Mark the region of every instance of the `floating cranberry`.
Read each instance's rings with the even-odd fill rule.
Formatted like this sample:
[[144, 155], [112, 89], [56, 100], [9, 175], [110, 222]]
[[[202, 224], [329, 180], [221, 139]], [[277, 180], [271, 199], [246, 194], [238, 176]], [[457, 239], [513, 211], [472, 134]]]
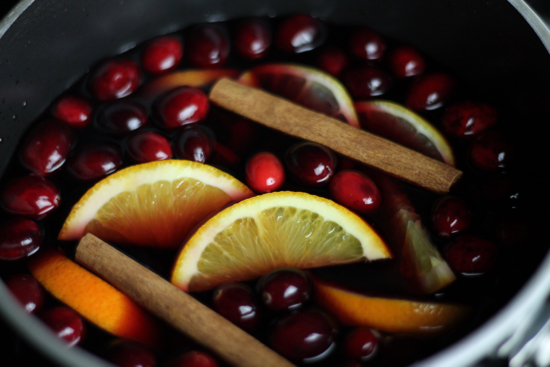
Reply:
[[249, 187], [258, 193], [265, 193], [277, 190], [281, 187], [285, 180], [285, 174], [283, 165], [277, 156], [268, 152], [260, 152], [253, 156], [247, 163], [245, 169], [245, 176], [247, 184]]
[[109, 345], [103, 356], [106, 360], [114, 364], [119, 367], [156, 367], [156, 359], [152, 351], [140, 343], [130, 340], [119, 339]]
[[281, 51], [288, 54], [295, 53], [300, 53], [312, 50], [316, 48], [324, 42], [325, 38], [325, 31], [323, 25], [317, 20], [309, 16], [303, 15], [297, 15], [288, 18], [282, 22], [277, 30], [276, 37], [275, 37], [277, 48]]
[[9, 213], [26, 217], [32, 219], [40, 219], [46, 216], [60, 205], [61, 198], [57, 187], [50, 181], [42, 177], [33, 175], [30, 175], [10, 180], [0, 194], [0, 206]]
[[344, 73], [343, 81], [354, 99], [369, 99], [372, 97], [383, 95], [390, 89], [392, 84], [391, 79], [387, 73], [377, 67], [368, 65], [351, 69]]
[[479, 275], [487, 273], [496, 263], [498, 255], [498, 247], [492, 242], [473, 235], [465, 235], [454, 238], [448, 245], [445, 250], [444, 255], [452, 270], [463, 275]]
[[116, 145], [109, 143], [97, 143], [92, 145], [87, 145], [78, 150], [69, 162], [69, 170], [74, 176], [83, 181], [90, 181], [102, 178], [115, 171], [123, 164], [123, 156], [121, 151]]
[[376, 355], [380, 341], [380, 337], [377, 332], [369, 328], [360, 327], [352, 330], [346, 337], [343, 344], [343, 348], [345, 356], [356, 361], [363, 362], [370, 360]]
[[93, 110], [92, 104], [88, 101], [82, 98], [74, 96], [65, 96], [58, 101], [53, 107], [52, 112], [53, 116], [58, 120], [63, 122], [75, 128], [84, 128], [89, 124]]
[[44, 291], [38, 281], [30, 274], [15, 274], [6, 280], [6, 286], [22, 306], [28, 313], [32, 313], [41, 309], [44, 303], [44, 297], [45, 299]]
[[337, 329], [333, 320], [323, 312], [315, 309], [304, 311], [298, 311], [282, 318], [276, 322], [269, 336], [269, 343], [272, 348], [283, 356], [292, 361], [297, 363], [310, 362], [323, 358], [329, 354], [334, 348]]
[[480, 198], [486, 203], [496, 208], [508, 209], [510, 208], [514, 209], [521, 205], [522, 201], [524, 200], [523, 195], [523, 188], [520, 181], [516, 178], [504, 175], [497, 175], [490, 178], [480, 186], [479, 191]]
[[302, 307], [311, 298], [312, 292], [312, 284], [308, 275], [302, 270], [294, 268], [282, 268], [273, 271], [261, 278], [258, 284], [258, 288], [264, 303], [268, 309], [278, 312], [283, 311], [295, 310]]
[[386, 48], [386, 45], [384, 41], [377, 33], [370, 29], [364, 28], [353, 31], [350, 37], [350, 48], [353, 55], [362, 59], [369, 60], [377, 60], [382, 57]]
[[444, 196], [437, 201], [432, 209], [432, 222], [436, 233], [441, 237], [449, 237], [465, 231], [470, 227], [472, 219], [472, 215], [467, 206], [465, 201], [461, 198], [453, 196]]
[[39, 316], [44, 322], [47, 325], [62, 339], [67, 342], [69, 346], [74, 346], [80, 344], [85, 335], [86, 328], [83, 319], [74, 311], [67, 307], [59, 306], [54, 308], [40, 312]]
[[339, 77], [347, 66], [349, 62], [347, 55], [341, 50], [333, 47], [325, 47], [320, 53], [317, 58], [316, 63], [317, 67], [323, 70], [336, 77]]
[[149, 43], [145, 48], [141, 56], [141, 59], [143, 67], [146, 71], [152, 74], [161, 74], [174, 69], [180, 64], [183, 56], [183, 45], [179, 38], [171, 36], [163, 36], [157, 38]]
[[30, 256], [36, 252], [41, 246], [43, 239], [43, 233], [40, 226], [32, 220], [24, 218], [13, 218], [0, 225], [0, 260], [19, 260]]
[[168, 140], [163, 136], [157, 133], [150, 131], [141, 131], [136, 133], [129, 137], [126, 143], [127, 150], [129, 155], [135, 162], [142, 163], [154, 161], [164, 160], [172, 158], [172, 149]]
[[217, 367], [219, 366], [215, 359], [210, 355], [204, 352], [192, 350], [179, 355], [172, 359], [167, 363], [166, 367]]
[[236, 50], [241, 57], [251, 60], [255, 60], [263, 58], [267, 53], [271, 45], [271, 35], [267, 23], [259, 19], [251, 19], [240, 22], [237, 26], [235, 37], [235, 46]]
[[333, 198], [339, 203], [351, 209], [361, 213], [374, 213], [379, 207], [382, 201], [381, 194], [377, 186], [371, 179], [361, 172], [349, 170], [345, 170], [337, 173], [331, 180], [329, 187], [330, 192]]
[[261, 321], [261, 317], [257, 302], [251, 289], [243, 283], [227, 283], [220, 286], [214, 291], [213, 298], [214, 307], [218, 313], [236, 325], [245, 330], [252, 331], [258, 327]]
[[400, 78], [406, 78], [422, 74], [426, 67], [424, 58], [417, 50], [409, 46], [399, 46], [392, 51], [389, 55], [389, 64], [395, 77]]
[[20, 156], [23, 164], [34, 173], [41, 175], [47, 175], [59, 169], [65, 162], [73, 144], [74, 140], [74, 134], [70, 127], [62, 123], [52, 120], [40, 123], [29, 132], [23, 142], [20, 151]]
[[468, 157], [473, 166], [480, 170], [484, 171], [493, 172], [499, 169], [505, 169], [510, 159], [510, 145], [504, 135], [498, 131], [488, 131], [483, 133], [471, 142], [468, 148]]
[[304, 142], [293, 145], [288, 151], [286, 155], [286, 164], [295, 179], [303, 184], [310, 186], [320, 186], [328, 183], [335, 171], [337, 159], [334, 153], [322, 145], [310, 142]]
[[487, 104], [470, 101], [462, 101], [450, 105], [445, 111], [442, 117], [442, 126], [445, 133], [458, 138], [468, 138], [479, 134], [496, 124], [498, 117], [497, 110]]
[[97, 123], [99, 128], [105, 131], [116, 134], [125, 134], [138, 129], [145, 125], [148, 119], [147, 112], [143, 106], [137, 103], [128, 101], [118, 101], [105, 106], [98, 112], [97, 119]]
[[454, 78], [447, 74], [443, 73], [434, 73], [421, 76], [412, 84], [407, 94], [406, 101], [406, 105], [411, 109], [419, 112], [436, 109], [448, 102], [455, 92], [455, 82]]
[[181, 131], [174, 141], [174, 146], [175, 154], [180, 158], [198, 162], [205, 163], [212, 154], [214, 142], [211, 136], [207, 130], [201, 126], [190, 126], [181, 130]]
[[92, 92], [97, 99], [101, 101], [106, 101], [113, 100], [125, 97], [133, 93], [139, 86], [142, 80], [142, 74], [140, 68], [134, 61], [127, 59], [115, 59], [103, 63], [96, 72], [92, 75], [90, 80]]
[[184, 86], [176, 88], [161, 96], [155, 103], [155, 116], [162, 126], [167, 129], [174, 129], [186, 125], [200, 122], [206, 117], [209, 111], [209, 100], [205, 93], [199, 89]]
[[195, 67], [202, 68], [215, 68], [223, 66], [226, 62], [228, 57], [230, 48], [229, 41], [225, 28], [216, 24], [204, 24], [196, 26], [192, 29], [187, 39], [186, 51], [191, 64]]

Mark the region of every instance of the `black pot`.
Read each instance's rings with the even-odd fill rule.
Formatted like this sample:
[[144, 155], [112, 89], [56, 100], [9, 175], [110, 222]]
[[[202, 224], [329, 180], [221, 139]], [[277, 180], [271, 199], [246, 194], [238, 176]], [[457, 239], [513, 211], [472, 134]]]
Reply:
[[[523, 0], [485, 0], [409, 0], [328, 0], [306, 1], [284, 0], [271, 1], [239, 0], [129, 0], [125, 1], [87, 0], [25, 0], [20, 2], [0, 24], [0, 172], [1, 176], [23, 133], [57, 96], [83, 75], [94, 61], [112, 56], [156, 35], [173, 31], [194, 23], [253, 15], [307, 13], [338, 23], [369, 26], [390, 38], [413, 45], [453, 72], [471, 86], [487, 101], [494, 101], [512, 115], [506, 128], [513, 132], [521, 147], [525, 177], [530, 183], [526, 194], [537, 198], [542, 210], [536, 213], [542, 223], [548, 220], [550, 201], [545, 183], [548, 176], [545, 165], [547, 140], [542, 130], [547, 124], [550, 111], [550, 57], [545, 46], [550, 46], [550, 30]], [[550, 289], [550, 257], [542, 250], [534, 255], [533, 269], [519, 280], [520, 286], [516, 295], [483, 325], [455, 344], [418, 365], [425, 366], [459, 366], [479, 364], [483, 360], [493, 360], [498, 355], [508, 357], [521, 342], [521, 326], [530, 324], [530, 315], [539, 315]], [[77, 348], [69, 350], [49, 333], [43, 325], [21, 311], [0, 281], [0, 314], [32, 345], [58, 364], [70, 366], [98, 366], [103, 364], [94, 356]], [[502, 344], [513, 335], [519, 343]], [[523, 251], [533, 251], [533, 244], [525, 243]], [[546, 236], [542, 227], [539, 237], [542, 243]]]

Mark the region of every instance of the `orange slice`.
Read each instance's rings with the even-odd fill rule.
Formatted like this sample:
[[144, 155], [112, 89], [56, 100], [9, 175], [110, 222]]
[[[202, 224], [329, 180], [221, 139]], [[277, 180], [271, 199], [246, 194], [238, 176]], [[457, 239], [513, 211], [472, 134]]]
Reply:
[[138, 341], [156, 349], [161, 345], [161, 332], [160, 327], [156, 320], [136, 304], [128, 297], [109, 284], [67, 258], [56, 250], [50, 249], [30, 259], [28, 265], [32, 274], [52, 295], [73, 309], [94, 324], [106, 331], [120, 337]]
[[163, 248], [177, 248], [181, 245], [191, 230], [208, 216], [232, 201], [238, 201], [254, 195], [250, 189], [233, 177], [213, 167], [200, 163], [182, 160], [167, 160], [140, 164], [118, 171], [94, 185], [73, 207], [58, 236], [59, 240], [77, 240], [87, 233], [91, 233], [107, 242]]
[[349, 210], [329, 200], [309, 194], [297, 192], [275, 192], [244, 200], [218, 213], [201, 226], [188, 241], [177, 258], [171, 280], [173, 284], [186, 291], [201, 291], [211, 289], [223, 283], [253, 279], [281, 267], [309, 268], [392, 257], [383, 241], [365, 221]]
[[320, 112], [348, 123], [355, 127], [360, 127], [351, 98], [341, 83], [331, 75], [317, 69], [293, 64], [268, 64], [255, 67], [241, 75], [237, 80], [243, 84], [263, 89], [315, 111]]
[[393, 102], [382, 100], [373, 100], [369, 101], [356, 102], [355, 107], [361, 126], [368, 131], [414, 150], [452, 166], [456, 165], [453, 150], [447, 141], [440, 132], [427, 121], [412, 111], [405, 107]]
[[467, 316], [470, 311], [469, 307], [454, 304], [440, 303], [376, 297], [372, 297], [346, 290], [315, 278], [314, 284], [316, 301], [339, 320], [342, 324], [350, 326], [365, 326], [374, 328], [380, 331], [392, 333], [423, 334], [438, 333], [449, 329]]

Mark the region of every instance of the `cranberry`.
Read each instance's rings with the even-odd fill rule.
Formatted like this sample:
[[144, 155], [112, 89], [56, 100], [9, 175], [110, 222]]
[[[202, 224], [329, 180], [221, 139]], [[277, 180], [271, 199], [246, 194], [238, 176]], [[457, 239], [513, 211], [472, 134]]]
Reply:
[[126, 101], [119, 101], [105, 105], [98, 113], [97, 122], [99, 128], [108, 132], [116, 134], [124, 134], [138, 129], [145, 125], [148, 119], [147, 112], [143, 106], [134, 102]]
[[50, 181], [42, 177], [33, 175], [30, 175], [10, 180], [0, 194], [0, 205], [3, 209], [12, 214], [19, 215], [32, 219], [40, 219], [46, 216], [60, 205], [61, 198], [57, 187]]
[[339, 77], [347, 66], [349, 62], [347, 55], [341, 50], [333, 47], [327, 47], [322, 50], [318, 56], [316, 62], [317, 67], [336, 77]]
[[300, 53], [312, 50], [314, 49], [324, 42], [325, 36], [325, 31], [322, 24], [317, 20], [309, 16], [303, 15], [297, 15], [288, 18], [281, 23], [278, 29], [275, 37], [277, 48], [281, 51], [288, 54], [293, 53]]
[[496, 109], [484, 103], [478, 103], [471, 101], [463, 101], [452, 104], [447, 108], [442, 117], [442, 126], [445, 133], [452, 136], [460, 138], [468, 138], [479, 134], [496, 124], [498, 117]]
[[62, 339], [66, 341], [70, 346], [74, 346], [80, 344], [85, 335], [85, 325], [83, 319], [76, 312], [69, 308], [64, 306], [60, 306], [47, 310], [41, 311], [39, 316], [44, 322], [47, 325]]
[[328, 355], [334, 349], [337, 329], [333, 321], [324, 313], [318, 310], [314, 309], [305, 311], [298, 311], [282, 318], [276, 322], [269, 336], [269, 344], [274, 350], [291, 361], [299, 363], [306, 362], [311, 362], [324, 357]]
[[255, 330], [259, 325], [261, 321], [261, 317], [258, 306], [251, 289], [243, 283], [227, 283], [220, 286], [214, 291], [213, 298], [214, 307], [218, 313], [236, 325], [245, 330], [250, 331]]
[[476, 139], [472, 141], [468, 148], [468, 157], [473, 166], [480, 170], [485, 171], [492, 172], [506, 167], [510, 159], [510, 146], [504, 135], [498, 131], [487, 131], [478, 136]]
[[354, 31], [350, 37], [350, 48], [353, 55], [362, 59], [369, 60], [377, 60], [382, 57], [386, 48], [386, 45], [383, 39], [375, 32], [366, 28], [362, 28]]
[[141, 56], [141, 59], [143, 67], [146, 71], [152, 74], [161, 74], [174, 69], [180, 64], [183, 56], [183, 46], [179, 38], [171, 36], [163, 36], [155, 39], [146, 46]]
[[69, 162], [69, 170], [74, 176], [83, 181], [95, 180], [104, 177], [118, 169], [123, 164], [123, 156], [121, 151], [116, 145], [109, 143], [98, 143], [91, 145], [87, 145], [78, 150]]
[[498, 175], [489, 178], [487, 181], [482, 184], [479, 190], [480, 198], [486, 203], [496, 208], [516, 208], [521, 204], [523, 196], [523, 189], [520, 182], [517, 178], [511, 177], [504, 175]]
[[492, 242], [473, 235], [465, 235], [454, 238], [448, 245], [445, 250], [444, 255], [451, 268], [456, 272], [465, 275], [477, 275], [486, 273], [495, 265], [498, 254], [498, 247]]
[[19, 260], [30, 256], [36, 252], [40, 247], [43, 241], [43, 233], [41, 227], [32, 220], [24, 218], [13, 218], [0, 225], [0, 260]]
[[156, 359], [153, 353], [145, 346], [135, 341], [122, 339], [119, 339], [109, 345], [103, 357], [108, 361], [119, 367], [156, 367]]
[[217, 367], [219, 366], [215, 359], [210, 355], [204, 352], [192, 350], [193, 351], [188, 351], [170, 360], [166, 366], [167, 367]]
[[406, 78], [422, 74], [426, 67], [424, 58], [417, 50], [409, 46], [399, 46], [392, 51], [389, 56], [389, 61], [390, 67], [395, 77], [400, 78]]
[[205, 93], [199, 89], [190, 87], [178, 87], [161, 96], [155, 103], [155, 116], [163, 127], [167, 129], [174, 129], [184, 125], [196, 123], [202, 121], [207, 115], [209, 111], [209, 100]]
[[74, 133], [67, 125], [51, 120], [43, 122], [32, 129], [23, 141], [20, 152], [20, 156], [23, 164], [34, 173], [41, 175], [47, 175], [59, 169], [65, 162], [73, 144], [74, 140]]
[[335, 154], [331, 151], [322, 145], [310, 142], [304, 142], [293, 145], [288, 151], [286, 157], [286, 164], [296, 180], [308, 186], [320, 186], [326, 184], [333, 175], [337, 162]]
[[302, 307], [311, 298], [312, 292], [312, 285], [309, 276], [302, 270], [294, 268], [284, 268], [275, 270], [261, 278], [258, 284], [259, 291], [263, 301], [267, 308], [273, 311], [284, 311], [295, 310]]
[[187, 53], [191, 64], [196, 67], [201, 68], [214, 68], [223, 66], [226, 62], [228, 57], [230, 48], [229, 44], [229, 40], [225, 29], [219, 25], [215, 24], [204, 24], [194, 27], [191, 31], [187, 39]]
[[27, 312], [32, 313], [41, 309], [44, 303], [45, 294], [42, 288], [38, 281], [30, 274], [15, 274], [6, 280], [6, 286]]
[[142, 80], [142, 74], [140, 68], [134, 61], [127, 59], [115, 59], [103, 63], [96, 72], [92, 75], [90, 80], [92, 92], [97, 99], [101, 101], [106, 101], [118, 99], [125, 97], [133, 93], [139, 86]]
[[335, 201], [351, 209], [361, 213], [374, 213], [379, 207], [382, 200], [380, 191], [374, 182], [368, 177], [361, 172], [349, 170], [345, 170], [337, 173], [332, 179], [329, 185], [330, 192]]
[[501, 219], [495, 226], [495, 236], [499, 244], [509, 248], [512, 248], [521, 244], [522, 243], [529, 243], [531, 236], [534, 232], [532, 226], [532, 222], [522, 217], [513, 216], [511, 217]]
[[370, 99], [371, 97], [383, 95], [389, 90], [392, 84], [391, 79], [387, 73], [377, 67], [368, 65], [351, 69], [344, 73], [343, 81], [354, 99]]
[[205, 163], [209, 158], [213, 150], [213, 145], [214, 143], [212, 138], [207, 130], [201, 126], [190, 126], [181, 130], [174, 143], [174, 148], [176, 155], [180, 158], [198, 162]]
[[465, 201], [461, 198], [453, 196], [444, 196], [437, 201], [432, 209], [432, 222], [436, 233], [441, 237], [448, 237], [463, 232], [469, 228], [471, 224], [472, 217], [471, 213], [466, 205]]
[[271, 45], [271, 35], [267, 24], [263, 21], [259, 19], [250, 19], [240, 22], [237, 26], [235, 37], [235, 46], [236, 50], [241, 57], [251, 60], [255, 60], [263, 58], [267, 53]]
[[437, 109], [447, 103], [454, 93], [455, 89], [455, 82], [454, 78], [447, 74], [443, 73], [434, 73], [421, 76], [412, 84], [407, 94], [406, 101], [406, 106], [413, 110], [421, 112], [424, 111]]
[[129, 156], [135, 161], [140, 163], [163, 160], [172, 158], [172, 150], [169, 141], [163, 136], [157, 133], [150, 131], [140, 131], [142, 132], [137, 132], [128, 138], [126, 145]]
[[265, 193], [277, 190], [281, 187], [285, 180], [285, 175], [284, 168], [280, 160], [274, 154], [267, 152], [260, 152], [250, 158], [245, 167], [245, 174], [247, 185], [258, 193]]
[[58, 120], [63, 122], [75, 128], [84, 128], [89, 124], [93, 110], [92, 104], [88, 101], [82, 98], [74, 96], [65, 96], [58, 101], [53, 107], [52, 112], [53, 116]]
[[380, 341], [380, 336], [373, 330], [368, 328], [360, 327], [351, 331], [346, 337], [343, 344], [343, 348], [345, 356], [356, 361], [364, 362], [371, 359], [376, 355]]

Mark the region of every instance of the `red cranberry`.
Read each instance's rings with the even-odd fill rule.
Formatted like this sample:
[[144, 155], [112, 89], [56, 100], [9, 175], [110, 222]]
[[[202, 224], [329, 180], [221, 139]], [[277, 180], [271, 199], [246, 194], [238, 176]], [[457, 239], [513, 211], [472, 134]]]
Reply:
[[281, 23], [278, 29], [275, 37], [277, 48], [281, 51], [288, 54], [293, 53], [300, 53], [312, 50], [314, 49], [324, 42], [325, 36], [325, 31], [322, 24], [317, 20], [309, 16], [303, 15], [297, 15], [288, 18]]
[[259, 326], [261, 319], [258, 306], [251, 289], [243, 283], [227, 283], [220, 286], [214, 291], [213, 298], [214, 307], [218, 313], [236, 325], [245, 330], [250, 331], [254, 330]]
[[376, 66], [365, 66], [359, 67], [346, 71], [343, 77], [343, 81], [354, 99], [370, 99], [371, 97], [383, 95], [390, 89], [392, 83], [390, 78], [387, 73], [377, 67]]
[[69, 163], [69, 170], [74, 176], [83, 181], [88, 181], [102, 178], [115, 171], [123, 164], [123, 156], [121, 151], [116, 145], [108, 143], [99, 143], [92, 145], [87, 145], [81, 148], [72, 158]]
[[153, 353], [145, 346], [135, 341], [129, 340], [119, 339], [109, 345], [103, 357], [108, 361], [119, 367], [156, 367], [156, 359]]
[[196, 351], [192, 350], [184, 353], [172, 359], [165, 367], [217, 367], [219, 366], [215, 359], [207, 353], [200, 351]]
[[134, 102], [126, 101], [118, 101], [104, 106], [99, 112], [97, 116], [97, 123], [99, 128], [111, 133], [118, 134], [124, 134], [138, 129], [145, 125], [148, 119], [147, 112], [143, 106]]
[[360, 172], [349, 170], [345, 170], [337, 173], [332, 179], [329, 185], [329, 189], [332, 196], [337, 202], [351, 209], [361, 213], [374, 213], [379, 207], [382, 200], [380, 191], [374, 182], [367, 176]]
[[345, 356], [356, 361], [364, 362], [371, 359], [376, 355], [380, 342], [378, 333], [368, 328], [361, 327], [353, 330], [346, 336], [343, 346]]
[[142, 80], [142, 74], [140, 68], [134, 61], [127, 59], [115, 59], [106, 62], [100, 66], [98, 70], [93, 74], [90, 81], [91, 85], [91, 89], [94, 95], [98, 100], [103, 101], [113, 100], [125, 97], [133, 93], [139, 86]]
[[415, 111], [423, 111], [436, 109], [447, 103], [454, 93], [455, 89], [455, 80], [450, 75], [443, 73], [434, 73], [421, 76], [412, 84], [406, 98], [406, 106]]
[[63, 122], [75, 128], [84, 128], [89, 124], [93, 109], [92, 104], [86, 100], [75, 96], [65, 96], [58, 101], [53, 107], [52, 112], [53, 116], [58, 120]]
[[65, 162], [73, 144], [74, 140], [74, 133], [67, 125], [51, 120], [43, 122], [32, 129], [23, 141], [20, 152], [20, 156], [23, 164], [34, 173], [41, 175], [47, 175], [59, 169]]
[[0, 225], [0, 260], [19, 260], [30, 256], [36, 252], [41, 246], [43, 239], [43, 233], [39, 225], [30, 219], [22, 218], [13, 218]]
[[267, 53], [271, 45], [271, 35], [267, 24], [263, 21], [259, 19], [250, 19], [241, 22], [237, 26], [235, 37], [235, 46], [236, 50], [241, 57], [251, 60], [255, 60], [263, 58]]
[[347, 66], [349, 62], [347, 55], [341, 50], [333, 47], [327, 47], [322, 50], [318, 56], [316, 62], [317, 67], [338, 78]]
[[295, 310], [302, 307], [311, 298], [312, 292], [312, 287], [310, 278], [305, 272], [299, 269], [291, 268], [282, 268], [271, 272], [260, 279], [258, 286], [262, 299], [267, 308], [273, 311], [284, 311]]
[[285, 175], [284, 168], [278, 157], [271, 153], [267, 152], [260, 152], [252, 157], [247, 163], [245, 169], [245, 174], [247, 185], [258, 193], [265, 193], [277, 190], [281, 187], [285, 180]]
[[510, 147], [508, 141], [502, 133], [497, 131], [487, 131], [478, 136], [475, 140], [472, 141], [468, 148], [468, 157], [473, 166], [480, 170], [485, 171], [492, 172], [506, 167], [510, 159]]
[[44, 303], [45, 294], [42, 288], [38, 281], [30, 274], [15, 274], [6, 280], [6, 286], [27, 312], [32, 313], [41, 309]]
[[154, 161], [164, 160], [172, 158], [172, 150], [169, 141], [163, 136], [157, 133], [150, 131], [142, 131], [136, 133], [129, 137], [126, 143], [128, 154], [135, 162], [142, 163]]
[[468, 101], [463, 101], [452, 104], [447, 108], [442, 117], [442, 126], [445, 132], [449, 135], [460, 138], [468, 138], [479, 134], [496, 124], [498, 117], [497, 110], [487, 104]]
[[39, 316], [59, 337], [67, 342], [70, 346], [74, 346], [80, 344], [85, 335], [85, 325], [81, 316], [71, 309], [63, 306], [59, 306], [48, 310], [42, 311]]
[[203, 68], [214, 68], [223, 66], [226, 62], [228, 57], [230, 48], [228, 37], [224, 28], [216, 24], [205, 24], [194, 27], [191, 31], [187, 39], [187, 45], [186, 49], [190, 62], [194, 67]]
[[143, 67], [146, 71], [152, 74], [160, 74], [175, 69], [181, 62], [183, 55], [183, 46], [179, 38], [171, 36], [163, 36], [155, 39], [146, 46], [141, 56], [141, 59]]
[[206, 129], [201, 126], [190, 126], [181, 130], [181, 131], [175, 140], [174, 145], [175, 154], [180, 158], [198, 162], [205, 163], [212, 154], [214, 141]]
[[184, 86], [176, 88], [161, 96], [155, 103], [155, 113], [158, 120], [163, 127], [167, 129], [174, 129], [189, 124], [197, 123], [203, 120], [207, 115], [209, 111], [209, 100], [205, 93], [199, 89]]
[[392, 51], [389, 56], [389, 64], [394, 75], [398, 78], [405, 78], [415, 76], [423, 73], [426, 67], [424, 58], [417, 50], [409, 46], [399, 46]]
[[337, 162], [335, 154], [324, 146], [310, 142], [297, 143], [289, 149], [286, 156], [286, 164], [296, 180], [306, 185], [313, 186], [320, 186], [326, 184], [333, 176]]
[[509, 248], [512, 248], [523, 243], [530, 243], [532, 233], [534, 232], [532, 227], [533, 225], [531, 221], [523, 217], [512, 216], [512, 217], [503, 218], [495, 225], [495, 236], [499, 244]]
[[520, 182], [517, 178], [506, 176], [497, 175], [490, 178], [482, 184], [479, 190], [480, 198], [486, 203], [496, 208], [512, 208], [514, 209], [520, 206], [523, 199], [523, 189]]
[[352, 54], [362, 59], [369, 60], [377, 60], [382, 57], [386, 48], [386, 45], [383, 39], [375, 32], [369, 29], [363, 28], [355, 30], [351, 35], [350, 40], [350, 46]]
[[10, 180], [0, 194], [0, 205], [3, 209], [12, 214], [19, 215], [32, 219], [40, 219], [44, 217], [59, 206], [61, 200], [59, 192], [56, 186], [48, 180], [42, 177], [33, 175], [30, 175]]
[[463, 232], [469, 228], [471, 224], [472, 217], [471, 213], [466, 205], [465, 201], [461, 198], [453, 196], [444, 196], [437, 201], [432, 209], [432, 222], [436, 233], [441, 237], [448, 237]]
[[269, 344], [274, 350], [291, 361], [299, 363], [306, 362], [311, 362], [325, 357], [332, 351], [335, 345], [335, 340], [337, 329], [334, 323], [325, 313], [315, 310], [299, 311], [286, 316], [276, 322], [269, 336]]
[[456, 272], [465, 275], [478, 275], [486, 273], [495, 265], [498, 254], [498, 247], [491, 241], [485, 240], [473, 235], [462, 235], [452, 240], [448, 245], [444, 253], [446, 259], [451, 268]]

